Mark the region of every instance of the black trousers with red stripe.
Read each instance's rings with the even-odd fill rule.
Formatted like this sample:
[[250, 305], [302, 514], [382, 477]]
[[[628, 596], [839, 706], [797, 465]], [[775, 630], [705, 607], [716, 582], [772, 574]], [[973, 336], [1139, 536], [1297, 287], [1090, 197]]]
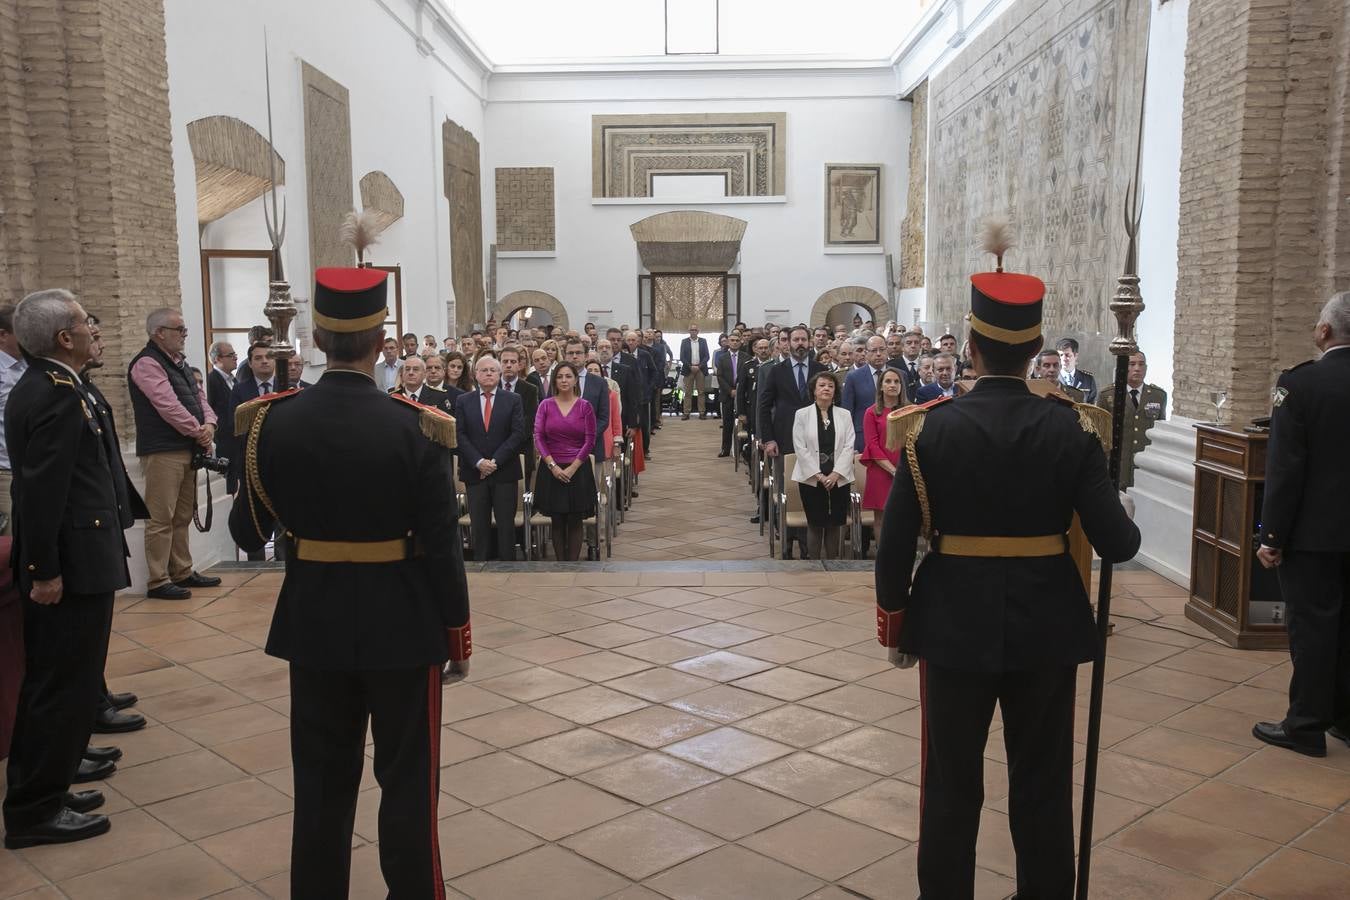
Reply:
[[1072, 799], [1073, 731], [1076, 667], [1012, 673], [970, 672], [921, 663], [921, 695], [923, 699], [923, 760], [918, 875], [921, 897], [933, 900], [965, 900], [974, 896], [976, 844], [984, 798], [984, 751], [996, 702], [1001, 708], [1009, 781], [1009, 824], [1017, 858], [1017, 897], [1040, 900], [1072, 898], [1075, 878]]
[[292, 900], [329, 900], [348, 897], [352, 835], [363, 765], [368, 720], [374, 740], [374, 773], [382, 791], [378, 822], [380, 863], [391, 900], [444, 899], [437, 831], [441, 694], [439, 667], [360, 671], [317, 670], [292, 664], [290, 668], [291, 702], [291, 739], [295, 791], [291, 883]]

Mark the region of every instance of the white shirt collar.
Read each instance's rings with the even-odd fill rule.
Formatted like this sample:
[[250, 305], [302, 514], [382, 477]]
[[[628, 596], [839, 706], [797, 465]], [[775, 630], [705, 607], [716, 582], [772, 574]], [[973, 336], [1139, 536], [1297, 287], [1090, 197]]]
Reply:
[[58, 360], [46, 357], [40, 357], [46, 361], [57, 365], [71, 374], [74, 378], [76, 383], [83, 383], [83, 379], [80, 377], [79, 373], [67, 364]]

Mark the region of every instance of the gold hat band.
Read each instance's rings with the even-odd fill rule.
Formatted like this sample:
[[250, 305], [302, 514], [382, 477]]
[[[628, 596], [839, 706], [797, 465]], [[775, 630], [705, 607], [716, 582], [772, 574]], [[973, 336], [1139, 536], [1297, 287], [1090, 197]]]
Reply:
[[970, 326], [975, 331], [993, 340], [1011, 344], [1019, 344], [1031, 341], [1041, 336], [1042, 330], [1039, 324], [1031, 327], [1015, 331], [988, 324], [972, 313], [969, 317]]
[[370, 329], [385, 322], [388, 316], [388, 307], [380, 311], [358, 319], [345, 319], [333, 318], [314, 311], [313, 316], [314, 324], [329, 331], [339, 333], [351, 333]]

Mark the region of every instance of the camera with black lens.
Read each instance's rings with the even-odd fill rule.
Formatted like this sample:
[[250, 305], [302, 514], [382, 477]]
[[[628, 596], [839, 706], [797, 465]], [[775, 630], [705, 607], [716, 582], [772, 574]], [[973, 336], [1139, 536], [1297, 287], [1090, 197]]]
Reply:
[[212, 456], [202, 451], [197, 451], [190, 462], [193, 470], [205, 469], [210, 472], [223, 475], [229, 471], [230, 461], [227, 457]]

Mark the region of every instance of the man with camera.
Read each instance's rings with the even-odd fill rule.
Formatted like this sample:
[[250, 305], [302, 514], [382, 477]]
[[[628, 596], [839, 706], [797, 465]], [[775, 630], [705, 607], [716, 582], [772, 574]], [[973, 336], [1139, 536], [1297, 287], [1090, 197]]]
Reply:
[[215, 414], [190, 371], [183, 351], [187, 330], [180, 312], [172, 307], [153, 310], [145, 320], [149, 343], [130, 362], [128, 384], [136, 427], [136, 451], [145, 481], [145, 501], [151, 516], [145, 527], [145, 549], [148, 572], [147, 597], [158, 599], [188, 599], [192, 588], [218, 586], [221, 579], [195, 573], [191, 559], [188, 529], [192, 519], [196, 489], [195, 461], [209, 462], [217, 423]]

